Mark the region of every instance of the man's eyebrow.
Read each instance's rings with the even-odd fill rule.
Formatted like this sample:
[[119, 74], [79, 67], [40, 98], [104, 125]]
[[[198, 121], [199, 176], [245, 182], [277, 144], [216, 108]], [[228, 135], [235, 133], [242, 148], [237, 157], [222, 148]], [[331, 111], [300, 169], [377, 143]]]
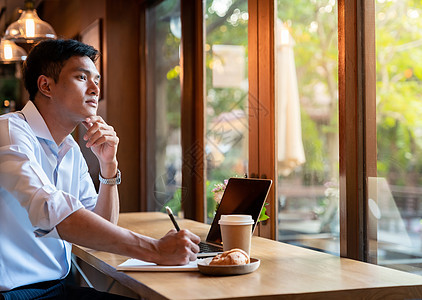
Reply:
[[[81, 71], [87, 74], [91, 75], [92, 73], [90, 70], [82, 68], [79, 68], [76, 70]], [[97, 76], [95, 76], [96, 79], [100, 79], [101, 77], [101, 75], [97, 73], [93, 73]]]

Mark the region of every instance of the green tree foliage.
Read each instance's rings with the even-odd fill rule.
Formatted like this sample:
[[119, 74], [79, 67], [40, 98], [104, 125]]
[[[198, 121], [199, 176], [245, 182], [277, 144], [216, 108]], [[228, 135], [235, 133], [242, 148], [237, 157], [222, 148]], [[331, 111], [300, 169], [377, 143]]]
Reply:
[[420, 117], [422, 112], [421, 98], [422, 94], [422, 66], [421, 62], [422, 56], [422, 2], [409, 0], [411, 1], [376, 1], [376, 42], [377, 70], [377, 126], [378, 176], [387, 178], [390, 184], [396, 185], [419, 186], [422, 182], [420, 174], [422, 170], [422, 121]]

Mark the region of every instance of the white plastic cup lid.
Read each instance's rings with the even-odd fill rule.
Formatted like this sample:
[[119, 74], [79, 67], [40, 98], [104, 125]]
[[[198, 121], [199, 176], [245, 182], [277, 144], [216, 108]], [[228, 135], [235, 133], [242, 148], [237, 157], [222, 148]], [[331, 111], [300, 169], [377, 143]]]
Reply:
[[254, 224], [254, 221], [251, 215], [242, 215], [238, 214], [240, 215], [221, 215], [220, 219], [218, 223], [221, 225], [247, 225]]

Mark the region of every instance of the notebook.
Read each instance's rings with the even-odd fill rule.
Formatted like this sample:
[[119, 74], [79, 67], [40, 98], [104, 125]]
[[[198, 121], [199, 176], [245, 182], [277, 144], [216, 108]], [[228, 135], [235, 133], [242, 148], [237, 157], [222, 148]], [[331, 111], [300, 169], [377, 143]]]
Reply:
[[199, 260], [192, 261], [185, 265], [177, 266], [158, 265], [154, 263], [147, 262], [140, 260], [131, 258], [122, 263], [116, 267], [116, 270], [121, 271], [198, 271], [197, 262]]
[[199, 246], [201, 249], [197, 256], [202, 257], [214, 256], [223, 251], [222, 241], [220, 229], [218, 222], [221, 215], [238, 214], [242, 214], [251, 215], [254, 221], [251, 235], [253, 233], [257, 225], [260, 213], [264, 205], [273, 180], [267, 179], [243, 178], [230, 178], [227, 185], [219, 206], [217, 210], [212, 223], [205, 242], [201, 242]]

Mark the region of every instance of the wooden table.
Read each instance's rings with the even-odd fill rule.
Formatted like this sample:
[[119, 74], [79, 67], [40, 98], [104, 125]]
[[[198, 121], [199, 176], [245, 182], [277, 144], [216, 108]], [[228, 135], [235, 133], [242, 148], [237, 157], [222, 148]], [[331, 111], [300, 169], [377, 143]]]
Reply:
[[[119, 272], [115, 269], [117, 265], [125, 261], [126, 257], [74, 246], [73, 251], [75, 255], [143, 297], [151, 299], [286, 299], [399, 299], [422, 298], [422, 276], [407, 273], [379, 266], [343, 258], [282, 243], [254, 236], [252, 240], [251, 257], [259, 258], [261, 262], [259, 269], [252, 273], [238, 276], [217, 277], [205, 276], [198, 272]], [[172, 228], [172, 224], [166, 214], [155, 212], [148, 213], [125, 213], [120, 215], [119, 225], [130, 229], [139, 233], [159, 238]], [[204, 239], [207, 233], [209, 225], [189, 220], [178, 220], [180, 228], [187, 228]]]

